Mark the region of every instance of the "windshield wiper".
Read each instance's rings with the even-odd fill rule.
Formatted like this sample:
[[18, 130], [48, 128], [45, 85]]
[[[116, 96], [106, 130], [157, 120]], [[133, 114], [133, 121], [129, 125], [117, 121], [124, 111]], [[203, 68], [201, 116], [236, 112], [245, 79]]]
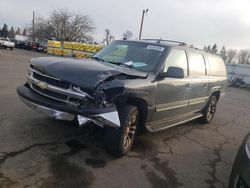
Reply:
[[97, 60], [97, 61], [101, 61], [105, 62], [105, 60], [101, 58], [94, 56], [93, 56], [90, 58]]
[[119, 62], [115, 62], [107, 61], [102, 58], [97, 57], [95, 56], [90, 57], [95, 60], [109, 63], [114, 64], [119, 64]]
[[130, 68], [134, 69], [134, 66], [131, 64], [129, 64], [118, 62], [107, 61], [101, 58], [94, 56], [91, 57], [91, 58], [96, 60], [99, 61], [106, 62], [111, 64], [115, 64], [116, 65]]
[[133, 68], [135, 68], [132, 64], [128, 64], [119, 62], [107, 62], [109, 63], [121, 66], [131, 68], [135, 69]]

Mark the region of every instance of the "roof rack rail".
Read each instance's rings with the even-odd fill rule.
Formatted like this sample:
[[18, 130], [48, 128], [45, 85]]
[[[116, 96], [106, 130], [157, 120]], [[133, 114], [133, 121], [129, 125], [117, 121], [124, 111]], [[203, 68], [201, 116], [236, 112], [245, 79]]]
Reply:
[[140, 39], [143, 40], [150, 41], [154, 41], [158, 43], [165, 42], [176, 43], [180, 45], [180, 46], [184, 45], [188, 45], [186, 43], [179, 41], [171, 40], [157, 39]]
[[203, 50], [201, 49], [200, 49], [192, 45], [189, 46], [189, 47], [196, 50]]

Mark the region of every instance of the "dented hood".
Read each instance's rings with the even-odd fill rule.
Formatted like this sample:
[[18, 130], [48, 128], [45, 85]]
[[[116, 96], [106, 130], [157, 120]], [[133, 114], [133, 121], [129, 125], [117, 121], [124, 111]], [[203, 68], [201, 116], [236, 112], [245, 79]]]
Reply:
[[84, 59], [80, 60], [69, 58], [47, 57], [38, 57], [40, 58], [35, 58], [31, 60], [31, 64], [40, 71], [44, 73], [62, 80], [67, 81], [83, 88], [89, 89], [93, 89], [100, 83], [110, 77], [122, 74], [143, 78], [147, 78], [147, 73], [142, 72], [131, 69], [110, 64], [110, 63], [96, 61], [91, 59]]

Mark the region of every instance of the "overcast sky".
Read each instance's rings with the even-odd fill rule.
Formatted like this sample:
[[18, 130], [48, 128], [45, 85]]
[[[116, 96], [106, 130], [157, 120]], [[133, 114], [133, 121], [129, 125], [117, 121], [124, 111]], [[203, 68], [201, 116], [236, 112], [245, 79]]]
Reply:
[[157, 38], [179, 40], [192, 44], [198, 47], [202, 47], [206, 44], [212, 44], [216, 42], [220, 48], [223, 44], [228, 48], [250, 48], [250, 0], [104, 0], [43, 0], [39, 1], [35, 0], [2, 0], [0, 8], [0, 27], [6, 22], [9, 26], [22, 27], [31, 22], [33, 9], [36, 13], [46, 17], [53, 9], [62, 8], [66, 8], [71, 11], [74, 11], [89, 15], [95, 24], [96, 28], [94, 35], [97, 39], [102, 39], [104, 35], [104, 29], [109, 28], [112, 34], [118, 39], [122, 38], [122, 33], [129, 29], [134, 34], [132, 38], [138, 38], [142, 10], [148, 8], [149, 12], [145, 17], [144, 27], [143, 29], [142, 38]]

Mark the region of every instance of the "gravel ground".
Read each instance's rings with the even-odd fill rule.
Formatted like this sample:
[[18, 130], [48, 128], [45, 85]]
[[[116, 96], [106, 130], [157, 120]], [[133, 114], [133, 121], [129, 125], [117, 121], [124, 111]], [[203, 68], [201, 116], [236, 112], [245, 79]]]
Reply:
[[14, 187], [33, 188], [39, 187], [48, 188], [56, 187], [60, 188], [103, 187], [130, 187], [159, 187], [181, 187], [200, 188], [226, 187], [228, 182], [233, 161], [241, 141], [250, 129], [250, 118], [249, 114], [250, 106], [249, 90], [228, 88], [226, 97], [220, 101], [214, 120], [210, 125], [201, 125], [197, 120], [157, 133], [146, 133], [139, 136], [131, 152], [125, 157], [118, 159], [114, 158], [106, 153], [103, 147], [103, 136], [102, 132], [93, 133], [86, 128], [77, 128], [65, 123], [54, 121], [31, 110], [20, 101], [16, 93], [16, 87], [25, 82], [25, 76], [30, 58], [45, 55], [16, 49], [14, 51], [6, 50], [0, 50], [0, 174], [0, 188]]

